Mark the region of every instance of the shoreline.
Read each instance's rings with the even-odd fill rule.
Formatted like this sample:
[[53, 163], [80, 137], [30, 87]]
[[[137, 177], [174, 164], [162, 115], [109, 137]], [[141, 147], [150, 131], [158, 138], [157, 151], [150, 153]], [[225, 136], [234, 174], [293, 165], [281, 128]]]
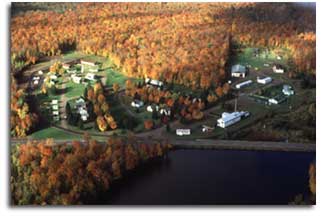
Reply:
[[[316, 152], [316, 143], [293, 143], [281, 142], [259, 141], [221, 140], [200, 139], [192, 140], [174, 139], [176, 140], [166, 139], [161, 140], [159, 139], [139, 139], [139, 141], [145, 142], [148, 144], [160, 143], [162, 141], [170, 144], [174, 149], [189, 149], [212, 150], [229, 150], [252, 151], [268, 151], [291, 152]], [[16, 139], [10, 138], [10, 144], [15, 145], [24, 143], [28, 141], [39, 140], [37, 139]], [[57, 145], [66, 143], [70, 145], [73, 140], [53, 140]], [[104, 144], [107, 142], [97, 141], [97, 143]], [[84, 140], [77, 140], [83, 143], [84, 143]]]

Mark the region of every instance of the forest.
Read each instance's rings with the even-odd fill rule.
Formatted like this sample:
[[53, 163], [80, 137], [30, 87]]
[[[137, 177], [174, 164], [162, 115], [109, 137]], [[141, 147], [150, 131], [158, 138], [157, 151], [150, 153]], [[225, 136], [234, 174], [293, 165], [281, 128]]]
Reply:
[[65, 205], [88, 204], [96, 201], [99, 196], [106, 192], [112, 187], [112, 183], [126, 175], [127, 173], [148, 161], [163, 157], [171, 149], [171, 145], [166, 143], [160, 143], [148, 144], [133, 137], [122, 138], [116, 137], [109, 138], [106, 143], [99, 143], [85, 134], [84, 137], [84, 142], [74, 141], [70, 143], [56, 143], [52, 139], [32, 141], [11, 147], [11, 202], [15, 205]]
[[71, 9], [58, 12], [51, 10], [36, 10], [14, 16], [11, 21], [11, 71], [16, 72], [29, 65], [35, 63], [45, 56], [55, 56], [71, 50], [76, 50], [86, 53], [109, 57], [127, 76], [144, 78], [149, 77], [165, 81], [169, 83], [183, 84], [194, 89], [198, 88], [207, 89], [223, 85], [226, 81], [229, 56], [232, 46], [249, 46], [285, 48], [291, 52], [291, 74], [309, 74], [315, 76], [315, 46], [316, 42], [315, 25], [315, 15], [308, 9], [289, 3], [164, 3], [79, 3]]

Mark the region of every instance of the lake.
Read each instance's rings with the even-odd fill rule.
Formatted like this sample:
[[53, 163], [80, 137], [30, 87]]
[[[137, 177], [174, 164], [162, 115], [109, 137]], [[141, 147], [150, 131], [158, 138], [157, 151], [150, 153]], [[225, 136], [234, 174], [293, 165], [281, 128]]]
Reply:
[[100, 204], [127, 205], [160, 205], [211, 204], [288, 204], [298, 193], [308, 193], [308, 172], [309, 164], [315, 160], [315, 153], [309, 153], [275, 152], [253, 151], [191, 150], [177, 150], [169, 153], [167, 159], [156, 161], [143, 165], [134, 172], [112, 185], [112, 189], [100, 199]]

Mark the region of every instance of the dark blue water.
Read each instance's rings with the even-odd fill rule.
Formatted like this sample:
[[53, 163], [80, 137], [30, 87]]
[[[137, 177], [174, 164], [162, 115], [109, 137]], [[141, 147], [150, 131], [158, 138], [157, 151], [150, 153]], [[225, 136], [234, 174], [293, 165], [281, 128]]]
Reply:
[[113, 204], [130, 205], [135, 204], [142, 205], [146, 204], [153, 205], [169, 205], [174, 204], [178, 205], [187, 204], [286, 204], [295, 197], [298, 193], [308, 193], [308, 172], [309, 164], [315, 160], [315, 153], [305, 153], [267, 152], [241, 151], [190, 150], [179, 150], [170, 153], [167, 159], [143, 166], [134, 173], [112, 186], [113, 188], [110, 193], [100, 201], [106, 204]]

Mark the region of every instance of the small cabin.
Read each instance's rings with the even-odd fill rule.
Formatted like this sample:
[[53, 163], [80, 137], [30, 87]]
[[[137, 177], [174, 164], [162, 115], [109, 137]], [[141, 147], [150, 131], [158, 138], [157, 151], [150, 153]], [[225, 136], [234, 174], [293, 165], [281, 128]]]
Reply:
[[139, 108], [143, 106], [145, 104], [141, 101], [139, 100], [135, 100], [133, 101], [132, 101], [131, 105], [132, 107]]
[[246, 74], [246, 67], [242, 65], [238, 64], [237, 65], [233, 65], [231, 69], [231, 75], [232, 77], [245, 78]]
[[187, 136], [191, 134], [191, 129], [176, 129], [176, 135], [181, 136]]
[[267, 84], [271, 82], [272, 82], [272, 78], [270, 77], [265, 77], [263, 78], [257, 77], [257, 83], [263, 84]]
[[274, 73], [284, 73], [284, 69], [281, 65], [277, 64], [272, 67], [274, 68], [272, 68]]

